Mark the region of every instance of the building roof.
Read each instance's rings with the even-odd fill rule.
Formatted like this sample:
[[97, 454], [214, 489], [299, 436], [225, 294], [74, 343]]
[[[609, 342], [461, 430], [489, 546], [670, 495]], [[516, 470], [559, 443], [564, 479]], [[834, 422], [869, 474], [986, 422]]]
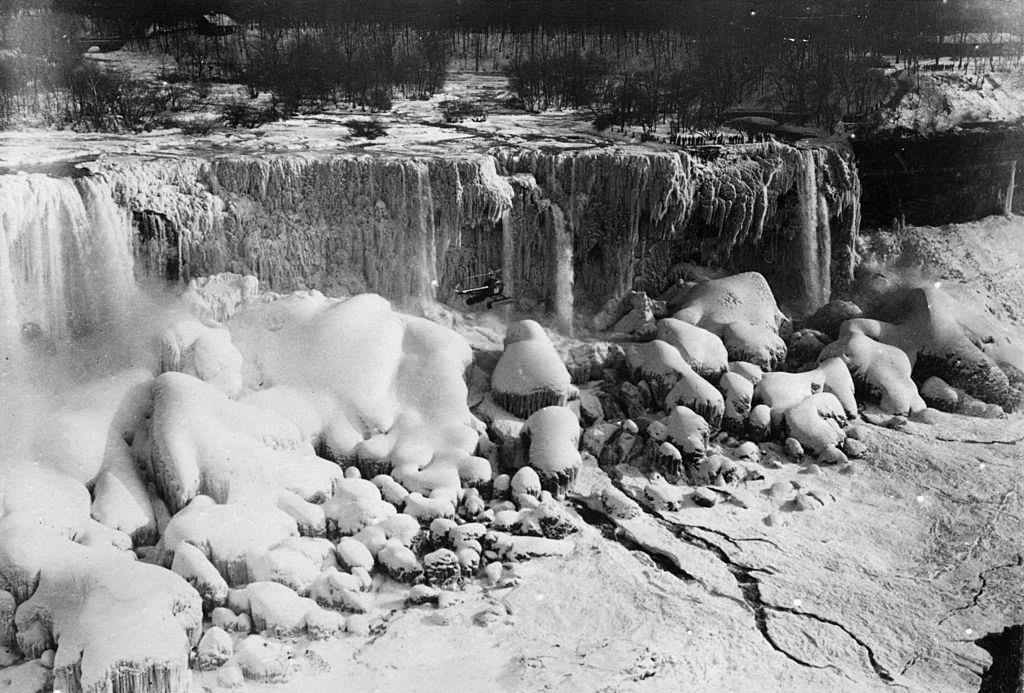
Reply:
[[201, 16], [210, 25], [222, 27], [234, 27], [238, 26], [236, 22], [226, 14], [220, 13], [208, 13]]

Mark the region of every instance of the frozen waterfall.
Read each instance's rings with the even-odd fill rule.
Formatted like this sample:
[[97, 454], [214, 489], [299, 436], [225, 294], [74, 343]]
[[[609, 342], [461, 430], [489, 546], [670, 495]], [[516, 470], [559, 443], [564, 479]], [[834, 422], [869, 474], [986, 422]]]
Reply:
[[132, 228], [127, 212], [115, 204], [105, 184], [87, 177], [71, 179], [34, 174], [0, 176], [0, 347], [8, 358], [33, 342], [57, 349], [73, 336], [108, 327], [122, 316], [135, 291], [133, 275]]

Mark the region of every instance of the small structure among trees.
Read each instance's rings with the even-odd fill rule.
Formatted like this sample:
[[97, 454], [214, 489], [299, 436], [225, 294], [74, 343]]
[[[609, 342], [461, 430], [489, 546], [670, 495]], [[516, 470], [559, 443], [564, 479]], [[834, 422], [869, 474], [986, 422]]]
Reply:
[[208, 13], [200, 16], [197, 21], [197, 29], [200, 34], [208, 36], [223, 36], [232, 34], [236, 32], [238, 25], [232, 18], [225, 14], [221, 13]]

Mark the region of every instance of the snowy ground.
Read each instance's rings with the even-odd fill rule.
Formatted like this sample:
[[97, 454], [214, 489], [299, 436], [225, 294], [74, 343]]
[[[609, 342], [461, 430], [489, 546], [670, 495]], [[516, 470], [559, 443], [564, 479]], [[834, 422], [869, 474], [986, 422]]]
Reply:
[[[1024, 419], [987, 420], [940, 413], [935, 424], [910, 422], [899, 430], [863, 421], [870, 453], [851, 470], [815, 469], [786, 460], [777, 470], [766, 464], [765, 479], [743, 485], [735, 498], [708, 509], [689, 504], [676, 512], [647, 512], [631, 542], [607, 522], [583, 513], [590, 523], [569, 559], [540, 559], [519, 565], [520, 585], [510, 588], [470, 587], [449, 606], [401, 609], [396, 599], [384, 633], [323, 643], [292, 642], [301, 669], [296, 679], [275, 690], [328, 692], [344, 685], [353, 690], [668, 691], [685, 682], [688, 691], [815, 691], [975, 691], [990, 659], [973, 641], [1024, 619], [1024, 563], [1021, 559]], [[1018, 323], [1021, 218], [994, 218], [973, 224], [907, 231], [900, 253], [882, 259], [919, 272], [926, 263], [929, 279], [960, 283], [987, 306], [1005, 305], [1001, 318]], [[819, 490], [832, 502], [803, 513], [771, 496], [769, 489], [780, 480]], [[583, 475], [577, 494], [585, 494], [592, 470]], [[200, 685], [211, 684], [212, 675], [202, 675]], [[778, 451], [768, 444], [767, 458]]]
[[1017, 122], [1024, 116], [1024, 67], [1015, 71], [979, 74], [960, 72], [914, 72], [906, 70], [896, 73], [894, 77], [897, 83], [897, 100], [882, 111], [881, 116], [887, 127], [904, 128], [918, 132], [941, 132], [977, 122]]
[[[218, 127], [206, 135], [186, 135], [174, 128], [137, 134], [99, 134], [35, 129], [0, 133], [0, 169], [109, 154], [164, 154], [292, 152], [360, 152], [402, 156], [438, 156], [483, 151], [493, 146], [505, 145], [567, 150], [630, 144], [656, 150], [674, 150], [676, 146], [657, 141], [640, 144], [641, 130], [635, 127], [597, 132], [590, 123], [594, 115], [571, 110], [529, 113], [509, 108], [507, 80], [501, 72], [450, 72], [444, 91], [427, 100], [396, 99], [393, 109], [385, 114], [370, 114], [359, 109], [339, 108], [269, 124], [250, 130]], [[983, 74], [968, 72], [929, 72], [898, 69], [892, 73], [897, 85], [894, 98], [879, 114], [884, 128], [900, 127], [920, 131], [943, 131], [976, 121], [1016, 121], [1024, 116], [1024, 67], [1014, 71]], [[175, 67], [170, 56], [116, 51], [88, 56], [139, 78], [158, 79]], [[224, 105], [231, 103], [267, 104], [267, 94], [251, 101], [242, 85], [216, 84], [195, 113], [179, 114], [180, 121], [216, 119]], [[489, 113], [483, 122], [445, 123], [442, 116], [443, 103], [458, 98], [479, 102]], [[350, 120], [377, 120], [386, 126], [387, 135], [375, 140], [354, 137], [344, 122]], [[669, 126], [663, 122], [653, 134], [666, 140]]]
[[[684, 540], [666, 531], [658, 551], [629, 549], [592, 528], [576, 539], [577, 549], [568, 559], [540, 559], [522, 565], [520, 586], [509, 589], [469, 589], [458, 604], [441, 609], [427, 606], [396, 612], [382, 635], [323, 643], [294, 642], [296, 659], [303, 662], [302, 673], [292, 682], [271, 688], [248, 684], [244, 690], [332, 691], [341, 686], [353, 691], [669, 691], [684, 685], [692, 691], [976, 691], [988, 658], [972, 641], [1024, 618], [1024, 568], [1019, 561], [1022, 509], [1019, 442], [980, 444], [984, 440], [1020, 441], [1024, 435], [1024, 420], [987, 421], [944, 415], [938, 426], [911, 425], [902, 433], [869, 425], [872, 453], [851, 476], [829, 469], [813, 476], [792, 463], [747, 488], [751, 508], [725, 503], [711, 509], [692, 507], [662, 516]], [[769, 528], [763, 521], [774, 505], [764, 490], [783, 478], [827, 490], [837, 501], [812, 512], [775, 511], [779, 523]], [[651, 558], [657, 553], [680, 556], [683, 572], [705, 570], [716, 577], [701, 584]], [[754, 593], [741, 591], [751, 576], [758, 586]]]
[[975, 222], [937, 227], [909, 227], [897, 233], [877, 232], [863, 238], [866, 262], [893, 265], [910, 278], [935, 278], [948, 286], [961, 285], [966, 294], [974, 298], [985, 312], [1002, 322], [1024, 329], [1024, 295], [1021, 290], [1024, 283], [1024, 218], [1017, 216], [993, 216]]
[[[81, 133], [36, 129], [0, 133], [0, 170], [79, 158], [94, 158], [103, 154], [203, 154], [281, 152], [349, 152], [404, 156], [442, 156], [484, 151], [493, 146], [523, 146], [566, 151], [631, 144], [658, 151], [679, 149], [675, 146], [657, 142], [640, 143], [640, 128], [628, 128], [622, 133], [613, 128], [598, 133], [591, 124], [592, 115], [571, 110], [530, 113], [508, 107], [507, 79], [500, 73], [452, 72], [443, 91], [426, 100], [396, 98], [394, 108], [386, 114], [370, 114], [359, 109], [339, 108], [264, 125], [251, 130], [219, 127], [207, 135], [186, 135], [176, 128], [136, 134]], [[157, 78], [167, 66], [167, 58], [118, 51], [91, 56], [136, 75]], [[242, 86], [217, 84], [198, 113], [182, 114], [182, 121], [215, 118], [225, 104], [236, 102], [263, 104], [266, 94], [251, 102]], [[480, 102], [489, 113], [483, 122], [445, 123], [442, 116], [443, 103], [456, 97]], [[375, 140], [354, 137], [345, 122], [351, 120], [377, 120], [386, 126], [387, 135]], [[662, 125], [660, 135], [667, 136], [667, 125]]]

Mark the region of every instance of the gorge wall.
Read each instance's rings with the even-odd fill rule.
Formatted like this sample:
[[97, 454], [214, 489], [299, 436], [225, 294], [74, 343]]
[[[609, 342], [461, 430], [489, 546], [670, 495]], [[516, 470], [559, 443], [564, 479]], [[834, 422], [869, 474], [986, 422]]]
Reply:
[[[101, 296], [123, 284], [125, 248], [134, 245], [135, 275], [181, 280], [223, 271], [252, 273], [273, 290], [318, 289], [328, 293], [372, 291], [400, 301], [451, 300], [455, 288], [492, 269], [502, 268], [508, 294], [523, 308], [545, 311], [567, 328], [575, 311], [593, 309], [633, 288], [659, 293], [674, 278], [673, 267], [682, 262], [698, 262], [737, 271], [752, 269], [764, 272], [784, 305], [797, 314], [827, 302], [832, 286], [851, 280], [860, 218], [860, 183], [847, 155], [831, 148], [801, 148], [771, 142], [734, 150], [710, 160], [684, 153], [624, 148], [563, 152], [499, 148], [480, 154], [425, 158], [359, 154], [226, 155], [214, 158], [125, 156], [102, 158], [88, 164], [90, 175], [75, 180], [34, 175], [0, 176], [0, 192], [8, 202], [0, 222], [5, 277], [6, 330], [13, 330], [83, 299], [60, 282], [72, 267], [91, 267], [114, 283]], [[41, 328], [54, 335], [64, 327], [45, 324]], [[102, 310], [85, 306], [78, 315]]]
[[853, 140], [858, 170], [863, 186], [864, 221], [866, 226], [877, 228], [888, 227], [895, 219], [922, 226], [969, 222], [992, 214], [1024, 213], [1024, 125], [997, 125], [983, 127], [979, 126], [932, 134], [872, 136]]

